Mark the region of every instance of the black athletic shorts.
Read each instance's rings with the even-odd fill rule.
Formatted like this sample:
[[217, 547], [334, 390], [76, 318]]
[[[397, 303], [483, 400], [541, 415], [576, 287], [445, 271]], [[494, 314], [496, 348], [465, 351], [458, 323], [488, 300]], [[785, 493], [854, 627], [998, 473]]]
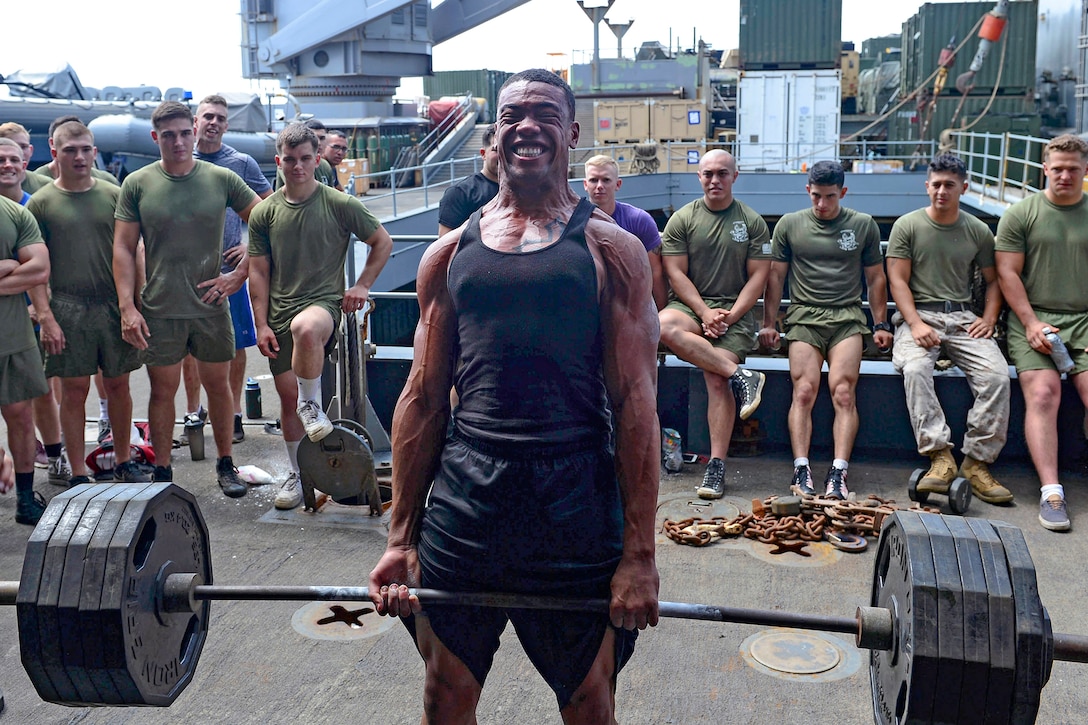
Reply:
[[[520, 593], [551, 597], [610, 599], [610, 581], [622, 554], [623, 516], [613, 459], [603, 440], [580, 448], [551, 449], [495, 447], [456, 433], [446, 442], [423, 519], [419, 549], [423, 587], [451, 591]], [[607, 614], [439, 605], [428, 605], [423, 613], [439, 640], [470, 669], [479, 684], [483, 685], [507, 621], [511, 621], [527, 655], [556, 694], [560, 710], [565, 707], [589, 672], [610, 622]], [[615, 629], [616, 673], [633, 654], [637, 631]], [[414, 622], [406, 620], [414, 638]]]

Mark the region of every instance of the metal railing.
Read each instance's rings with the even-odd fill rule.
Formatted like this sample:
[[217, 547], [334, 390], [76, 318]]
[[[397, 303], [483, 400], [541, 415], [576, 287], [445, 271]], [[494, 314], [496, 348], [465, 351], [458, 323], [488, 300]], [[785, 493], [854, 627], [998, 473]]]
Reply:
[[956, 144], [955, 151], [967, 166], [970, 189], [982, 199], [994, 202], [1002, 206], [1007, 206], [1043, 189], [1045, 176], [1042, 164], [1042, 155], [1048, 139], [1009, 133], [1002, 134], [967, 132], [953, 132], [952, 136]]

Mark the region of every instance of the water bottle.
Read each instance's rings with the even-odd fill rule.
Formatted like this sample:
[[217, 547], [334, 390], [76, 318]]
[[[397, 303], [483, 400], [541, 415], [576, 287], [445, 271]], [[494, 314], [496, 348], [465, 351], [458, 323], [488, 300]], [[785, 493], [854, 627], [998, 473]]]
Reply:
[[260, 384], [251, 377], [247, 379], [245, 386], [245, 392], [246, 414], [249, 419], [261, 419], [263, 415]]
[[191, 460], [196, 461], [204, 460], [205, 456], [204, 421], [194, 414], [186, 417], [184, 426], [188, 441], [190, 452]]
[[1052, 349], [1050, 355], [1060, 374], [1061, 373], [1069, 373], [1073, 370], [1075, 366], [1066, 346], [1060, 336], [1048, 327], [1044, 327], [1042, 331], [1050, 344]]

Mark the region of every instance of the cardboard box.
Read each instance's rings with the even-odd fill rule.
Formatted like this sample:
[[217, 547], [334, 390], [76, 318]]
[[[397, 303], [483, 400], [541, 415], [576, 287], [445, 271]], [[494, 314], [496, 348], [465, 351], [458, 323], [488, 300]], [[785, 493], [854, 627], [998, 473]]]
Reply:
[[364, 196], [369, 190], [370, 179], [365, 175], [369, 174], [369, 160], [365, 158], [344, 159], [337, 168], [337, 172], [339, 180], [344, 189], [348, 190], [353, 176], [355, 177], [354, 188], [355, 196]]

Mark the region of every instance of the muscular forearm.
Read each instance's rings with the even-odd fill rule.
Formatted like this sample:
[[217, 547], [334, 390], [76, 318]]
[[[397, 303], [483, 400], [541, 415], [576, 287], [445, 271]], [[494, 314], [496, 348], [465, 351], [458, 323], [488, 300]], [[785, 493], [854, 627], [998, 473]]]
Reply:
[[249, 277], [249, 293], [255, 328], [261, 328], [268, 325], [269, 279], [266, 267], [254, 264]]
[[1038, 321], [1037, 317], [1029, 300], [1024, 286], [1019, 274], [1007, 274], [999, 271], [1000, 290], [1005, 300], [1025, 328]]
[[0, 278], [0, 296], [14, 295], [23, 293], [38, 285], [43, 285], [48, 281], [49, 271], [47, 262], [43, 265], [37, 259], [21, 264], [7, 276]]
[[392, 249], [392, 239], [383, 227], [379, 228], [366, 242], [370, 247], [366, 262], [355, 283], [356, 286], [364, 286], [370, 290], [390, 257]]
[[991, 325], [995, 324], [997, 320], [1004, 302], [1000, 287], [996, 279], [987, 283], [985, 295], [985, 303], [982, 317], [985, 322]]
[[113, 269], [118, 298], [118, 303], [121, 310], [129, 309], [135, 305], [135, 285], [137, 273], [135, 255], [130, 251], [115, 246], [113, 258]]
[[424, 403], [414, 392], [406, 388], [394, 414], [392, 430], [393, 450], [393, 495], [388, 538], [388, 546], [414, 546], [418, 541], [420, 523], [427, 492], [434, 477], [445, 436], [449, 416], [448, 393], [445, 397], [447, 404], [436, 409], [434, 405]]
[[617, 409], [616, 451], [616, 468], [624, 510], [624, 530], [623, 557], [653, 560], [655, 548], [655, 527], [659, 482], [658, 442], [660, 434], [652, 385], [650, 390], [628, 393], [626, 405]]
[[887, 315], [887, 290], [885, 281], [882, 274], [868, 282], [868, 297], [873, 323], [878, 324], [886, 321]]
[[773, 263], [768, 273], [765, 286], [763, 308], [762, 328], [774, 328], [780, 308], [785, 270]]
[[48, 286], [44, 284], [33, 286], [27, 291], [36, 313], [40, 323], [53, 318], [53, 314], [50, 305]]
[[669, 279], [670, 284], [674, 293], [679, 300], [693, 311], [696, 315], [701, 317], [709, 308], [705, 303], [699, 292], [691, 281], [686, 275], [670, 274]]

